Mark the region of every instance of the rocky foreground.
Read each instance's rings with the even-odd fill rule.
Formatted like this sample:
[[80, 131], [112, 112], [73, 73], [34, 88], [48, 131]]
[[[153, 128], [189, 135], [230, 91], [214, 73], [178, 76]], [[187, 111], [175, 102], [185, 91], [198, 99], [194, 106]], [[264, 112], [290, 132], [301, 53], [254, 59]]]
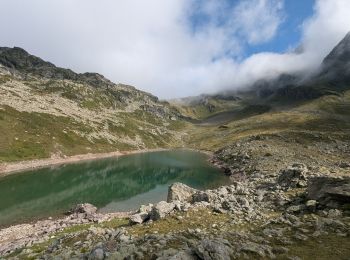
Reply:
[[286, 259], [350, 259], [350, 177], [332, 177], [313, 172], [304, 164], [295, 164], [282, 170], [276, 175], [264, 176], [251, 174], [245, 178], [214, 190], [199, 191], [178, 182], [169, 187], [168, 199], [153, 205], [143, 205], [137, 212], [121, 215], [115, 214], [103, 215], [96, 212], [96, 208], [89, 204], [78, 205], [66, 218], [57, 220], [45, 220], [32, 225], [28, 224], [11, 227], [0, 231], [0, 254], [3, 258], [16, 259], [253, 259], [269, 258]]

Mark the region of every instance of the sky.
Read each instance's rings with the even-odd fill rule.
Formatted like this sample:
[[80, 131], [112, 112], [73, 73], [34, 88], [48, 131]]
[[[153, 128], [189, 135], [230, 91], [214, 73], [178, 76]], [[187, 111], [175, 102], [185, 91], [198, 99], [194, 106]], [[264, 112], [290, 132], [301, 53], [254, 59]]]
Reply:
[[256, 80], [273, 78], [283, 73], [311, 73], [317, 69], [323, 59], [350, 29], [350, 0], [150, 0], [146, 1], [134, 0], [0, 0], [0, 46], [12, 47], [17, 46], [58, 66], [72, 69], [77, 72], [97, 72], [117, 83], [129, 84], [155, 95], [163, 99], [176, 98], [243, 88], [253, 84]]

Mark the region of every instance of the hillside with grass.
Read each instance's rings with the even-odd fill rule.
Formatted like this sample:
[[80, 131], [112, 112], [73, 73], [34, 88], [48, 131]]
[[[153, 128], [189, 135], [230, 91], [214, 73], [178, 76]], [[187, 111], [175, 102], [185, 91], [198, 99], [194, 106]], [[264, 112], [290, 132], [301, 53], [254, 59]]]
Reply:
[[[315, 74], [306, 80], [300, 81], [294, 76], [283, 75], [269, 82], [258, 82], [249, 88], [233, 91], [228, 95], [233, 98], [226, 100], [220, 95], [194, 97], [174, 102], [179, 111], [185, 111], [187, 116], [192, 119], [193, 124], [187, 125], [185, 130], [188, 134], [185, 138], [187, 146], [192, 148], [210, 151], [214, 153], [213, 162], [223, 169], [225, 173], [235, 178], [249, 178], [257, 173], [262, 174], [265, 178], [273, 173], [277, 173], [289, 166], [301, 162], [316, 172], [336, 176], [349, 175], [350, 131], [350, 54], [350, 38], [349, 33], [331, 52], [324, 60]], [[204, 111], [201, 115], [198, 111]]]
[[126, 85], [113, 83], [101, 75], [94, 73], [79, 74], [67, 69], [59, 68], [52, 64], [32, 55], [28, 54], [24, 49], [16, 48], [0, 48], [0, 162], [18, 161], [41, 158], [56, 157], [61, 157], [78, 154], [165, 147], [170, 147], [181, 144], [182, 133], [178, 131], [182, 126], [181, 117], [179, 113], [165, 102], [159, 101], [157, 97]]

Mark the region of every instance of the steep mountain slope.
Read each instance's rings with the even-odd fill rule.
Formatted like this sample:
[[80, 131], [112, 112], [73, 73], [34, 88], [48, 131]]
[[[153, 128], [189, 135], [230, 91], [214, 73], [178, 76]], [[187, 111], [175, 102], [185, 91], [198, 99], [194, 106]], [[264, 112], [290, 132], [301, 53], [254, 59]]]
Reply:
[[[193, 114], [197, 120], [195, 125], [188, 129], [189, 134], [186, 139], [188, 146], [216, 152], [220, 161], [226, 161], [230, 172], [236, 173], [261, 171], [268, 172], [276, 172], [295, 162], [303, 162], [313, 167], [319, 167], [327, 171], [342, 173], [349, 173], [349, 168], [337, 167], [344, 162], [349, 162], [350, 144], [350, 79], [349, 75], [350, 53], [350, 38], [348, 34], [323, 61], [317, 74], [302, 84], [295, 84], [300, 81], [296, 77], [284, 75], [277, 79], [270, 82], [258, 82], [250, 89], [233, 92], [229, 96], [234, 95], [238, 99], [230, 101], [230, 106], [221, 106], [220, 110], [208, 112], [205, 117], [197, 117]], [[222, 98], [214, 95], [191, 98], [198, 103], [182, 102], [183, 110], [191, 111], [191, 107], [198, 110], [198, 106], [205, 107], [204, 98], [212, 103], [222, 104]]]
[[317, 80], [321, 81], [325, 81], [342, 86], [349, 87], [350, 77], [350, 31], [333, 50], [327, 56], [322, 63], [320, 71]]
[[334, 95], [341, 97], [348, 90], [350, 90], [350, 33], [348, 33], [323, 60], [315, 74], [307, 77], [301, 74], [283, 74], [274, 79], [263, 79], [256, 82], [249, 87], [242, 89], [231, 91], [227, 91], [214, 95], [203, 95], [196, 97], [186, 98], [181, 100], [171, 101], [180, 111], [188, 116], [198, 120], [199, 123], [219, 124], [223, 124], [233, 120], [237, 120], [265, 113], [271, 111], [278, 111], [291, 109], [303, 104], [311, 100], [319, 98], [323, 96]]
[[78, 74], [68, 69], [59, 68], [52, 64], [30, 54], [22, 49], [16, 48], [0, 48], [0, 161], [9, 161], [70, 155], [91, 152], [95, 153], [100, 152], [148, 148], [167, 147], [181, 143], [181, 133], [177, 130], [183, 123], [179, 120], [180, 114], [165, 102], [160, 102], [157, 97], [126, 85], [115, 84], [101, 75], [94, 73]]

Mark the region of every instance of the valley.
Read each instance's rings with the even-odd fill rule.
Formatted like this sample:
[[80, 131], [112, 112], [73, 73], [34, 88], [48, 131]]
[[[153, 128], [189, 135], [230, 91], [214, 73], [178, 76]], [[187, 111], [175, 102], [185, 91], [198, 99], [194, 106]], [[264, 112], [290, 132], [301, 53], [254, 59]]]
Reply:
[[[46, 158], [61, 158], [90, 153], [122, 153], [135, 150], [188, 148], [207, 152], [210, 156], [209, 161], [220, 169], [225, 183], [211, 187], [190, 187], [182, 183], [165, 182], [169, 187], [166, 200], [143, 205], [131, 212], [105, 214], [84, 200], [66, 216], [59, 219], [45, 219], [0, 230], [0, 255], [10, 259], [65, 258], [114, 259], [328, 259], [333, 256], [339, 259], [349, 259], [350, 210], [350, 86], [348, 65], [350, 61], [350, 34], [348, 34], [323, 61], [317, 74], [305, 81], [297, 81], [294, 75], [267, 82], [242, 90], [213, 95], [204, 95], [177, 100], [159, 101], [156, 97], [126, 85], [112, 83], [99, 74], [79, 74], [59, 68], [20, 49], [0, 48], [0, 161], [2, 165]], [[133, 183], [135, 178], [125, 181], [136, 189], [144, 186]], [[29, 231], [23, 237], [18, 230]], [[164, 166], [166, 172], [171, 170]]]

